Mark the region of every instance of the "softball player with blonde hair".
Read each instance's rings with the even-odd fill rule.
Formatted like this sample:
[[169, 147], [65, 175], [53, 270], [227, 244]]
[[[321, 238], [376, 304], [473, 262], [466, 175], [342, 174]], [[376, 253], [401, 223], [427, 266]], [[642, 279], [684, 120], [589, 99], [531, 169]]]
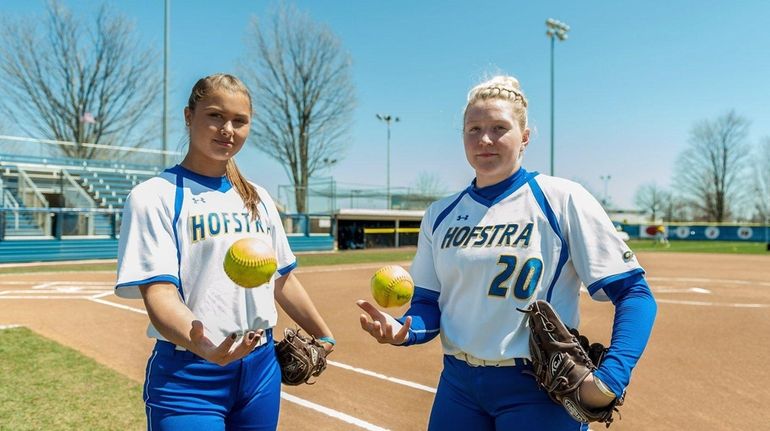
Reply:
[[624, 394], [633, 369], [642, 354], [651, 332], [657, 307], [638, 261], [622, 240], [599, 203], [582, 186], [568, 180], [526, 171], [520, 164], [531, 137], [527, 117], [528, 102], [515, 77], [497, 76], [470, 89], [463, 117], [463, 138], [466, 156], [477, 176], [464, 191], [434, 203], [425, 212], [421, 225], [417, 251], [410, 269], [416, 287], [409, 310], [398, 320], [362, 300], [357, 303], [366, 313], [360, 316], [360, 326], [379, 342], [406, 346], [429, 341], [440, 334], [445, 361], [428, 426], [429, 430], [587, 430], [589, 425], [578, 422], [540, 390], [530, 372], [529, 330], [523, 309], [536, 300], [548, 300], [569, 327], [578, 328], [581, 283], [594, 300], [611, 301], [616, 310], [610, 348], [600, 367], [580, 387], [581, 398], [591, 407], [605, 407]]
[[[265, 189], [246, 180], [239, 171], [233, 158], [242, 148], [249, 133], [252, 111], [250, 94], [244, 84], [233, 75], [219, 74], [200, 79], [193, 88], [184, 115], [189, 134], [189, 148], [182, 162], [134, 188], [126, 199], [120, 235], [116, 294], [122, 297], [143, 299], [150, 319], [148, 336], [158, 339], [147, 364], [144, 393], [148, 430], [274, 430], [277, 426], [280, 399], [281, 375], [272, 340], [272, 328], [277, 322], [276, 301], [307, 333], [326, 340], [325, 349], [330, 351], [334, 343], [331, 332], [317, 311], [303, 287], [292, 273], [296, 263], [275, 205]], [[240, 288], [224, 274], [223, 260], [229, 246], [238, 239], [259, 235], [273, 246], [278, 264], [277, 274], [265, 285], [250, 289]]]

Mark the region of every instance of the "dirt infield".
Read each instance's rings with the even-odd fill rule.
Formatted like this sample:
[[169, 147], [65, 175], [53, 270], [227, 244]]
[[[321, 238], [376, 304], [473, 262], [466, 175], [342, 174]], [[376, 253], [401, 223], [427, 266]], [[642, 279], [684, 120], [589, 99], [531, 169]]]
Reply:
[[[639, 255], [659, 304], [658, 319], [645, 355], [635, 371], [620, 421], [612, 425], [613, 430], [754, 430], [770, 428], [770, 413], [764, 408], [770, 399], [770, 370], [764, 361], [770, 355], [770, 256], [653, 253]], [[297, 273], [335, 333], [339, 344], [328, 369], [316, 385], [284, 388], [280, 430], [381, 430], [424, 430], [441, 366], [441, 349], [438, 341], [405, 349], [379, 345], [358, 328], [356, 298], [369, 298], [368, 279], [379, 265], [352, 266], [299, 269]], [[19, 324], [81, 352], [139, 382], [144, 380], [144, 368], [153, 344], [144, 334], [148, 320], [141, 301], [121, 300], [112, 294], [113, 273], [52, 273], [0, 275], [0, 325]], [[609, 339], [612, 306], [594, 302], [583, 294], [581, 331], [606, 343]], [[282, 313], [277, 330], [291, 323]]]

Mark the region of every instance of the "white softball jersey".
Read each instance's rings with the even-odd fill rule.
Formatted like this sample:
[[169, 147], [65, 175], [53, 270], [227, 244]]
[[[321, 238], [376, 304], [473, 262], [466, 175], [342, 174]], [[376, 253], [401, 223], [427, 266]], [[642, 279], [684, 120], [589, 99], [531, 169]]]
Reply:
[[609, 300], [601, 288], [607, 283], [642, 271], [635, 257], [621, 238], [599, 203], [581, 185], [564, 179], [526, 172], [522, 168], [523, 174], [505, 191], [491, 202], [473, 191], [473, 185], [459, 193], [434, 203], [427, 209], [421, 225], [417, 251], [410, 270], [416, 286], [437, 292], [441, 313], [440, 334], [445, 355], [452, 355], [463, 352], [490, 361], [530, 357], [525, 315], [517, 310], [538, 299], [549, 300], [568, 326], [578, 327], [580, 284], [587, 286], [593, 300]]
[[[204, 177], [178, 165], [134, 187], [127, 198], [123, 212], [119, 244], [116, 295], [125, 298], [141, 298], [138, 286], [156, 282], [169, 282], [176, 285], [181, 298], [197, 318], [203, 322], [206, 335], [217, 345], [233, 332], [242, 333], [251, 329], [266, 329], [276, 325], [277, 313], [274, 298], [274, 279], [288, 273], [296, 267], [296, 259], [291, 250], [275, 204], [264, 188], [255, 185], [261, 202], [258, 206], [259, 217], [252, 220], [241, 198], [225, 177]], [[224, 258], [230, 245], [238, 239], [251, 236], [262, 237], [274, 248], [279, 270], [266, 285], [248, 289], [240, 287], [228, 278], [223, 269]], [[147, 333], [150, 338], [165, 339], [150, 323]]]

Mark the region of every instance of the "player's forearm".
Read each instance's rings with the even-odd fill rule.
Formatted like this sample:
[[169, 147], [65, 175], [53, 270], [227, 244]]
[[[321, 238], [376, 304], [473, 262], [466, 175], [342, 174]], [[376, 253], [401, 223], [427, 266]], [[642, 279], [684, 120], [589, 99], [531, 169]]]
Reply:
[[196, 353], [200, 353], [198, 347], [193, 345], [190, 335], [192, 323], [196, 318], [187, 306], [180, 301], [176, 286], [169, 283], [157, 283], [149, 285], [141, 286], [140, 290], [151, 322], [164, 338], [170, 342], [183, 347]]
[[295, 322], [308, 333], [317, 337], [332, 337], [334, 336], [317, 310], [307, 292], [299, 281], [293, 274], [290, 273], [285, 276], [278, 278], [275, 284], [275, 296], [276, 300], [281, 307], [288, 315]]
[[635, 284], [626, 287], [621, 295], [611, 295], [616, 308], [611, 342], [609, 350], [596, 374], [618, 397], [630, 382], [631, 374], [645, 348], [651, 333], [657, 310], [657, 306], [650, 290], [645, 281], [640, 277]]
[[403, 324], [407, 316], [412, 316], [412, 323], [407, 341], [401, 345], [406, 346], [414, 344], [421, 344], [429, 341], [439, 334], [441, 313], [438, 303], [438, 292], [433, 291], [417, 287], [408, 310], [401, 318], [396, 319], [399, 323]]

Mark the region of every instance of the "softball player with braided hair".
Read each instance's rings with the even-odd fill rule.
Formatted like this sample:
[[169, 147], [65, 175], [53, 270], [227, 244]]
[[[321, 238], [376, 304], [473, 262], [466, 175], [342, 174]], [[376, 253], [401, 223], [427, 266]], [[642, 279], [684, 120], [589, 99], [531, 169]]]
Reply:
[[434, 203], [425, 212], [421, 225], [417, 251], [410, 269], [416, 287], [409, 310], [398, 320], [363, 300], [357, 302], [366, 313], [360, 316], [360, 326], [381, 343], [406, 346], [426, 342], [440, 335], [444, 353], [444, 363], [428, 426], [429, 430], [586, 430], [589, 425], [575, 421], [563, 407], [553, 402], [530, 374], [529, 333], [525, 314], [518, 311], [536, 300], [548, 300], [569, 327], [578, 328], [581, 282], [594, 300], [611, 301], [616, 308], [610, 348], [600, 367], [580, 387], [581, 398], [589, 407], [603, 408], [625, 393], [633, 369], [646, 346], [653, 324], [657, 307], [639, 264], [599, 204], [582, 186], [567, 180], [527, 171], [520, 164], [531, 137], [527, 121], [527, 100], [515, 77], [497, 76], [470, 89], [463, 117], [463, 139], [467, 160], [475, 171], [475, 178], [464, 191]]
[[[271, 329], [277, 322], [276, 302], [309, 334], [326, 339], [325, 349], [332, 350], [332, 334], [302, 286], [292, 273], [296, 263], [275, 205], [265, 189], [246, 180], [239, 171], [233, 158], [242, 148], [249, 133], [252, 111], [250, 94], [244, 84], [233, 75], [217, 74], [200, 79], [193, 88], [184, 115], [189, 134], [189, 147], [183, 161], [133, 189], [126, 200], [120, 235], [116, 294], [124, 298], [143, 298], [150, 320], [147, 336], [158, 339], [148, 361], [144, 391], [148, 430], [273, 430], [277, 427], [282, 376], [275, 355]], [[239, 238], [260, 236], [273, 246], [278, 264], [277, 274], [265, 285], [251, 289], [240, 288], [225, 275], [222, 262], [229, 246]]]

